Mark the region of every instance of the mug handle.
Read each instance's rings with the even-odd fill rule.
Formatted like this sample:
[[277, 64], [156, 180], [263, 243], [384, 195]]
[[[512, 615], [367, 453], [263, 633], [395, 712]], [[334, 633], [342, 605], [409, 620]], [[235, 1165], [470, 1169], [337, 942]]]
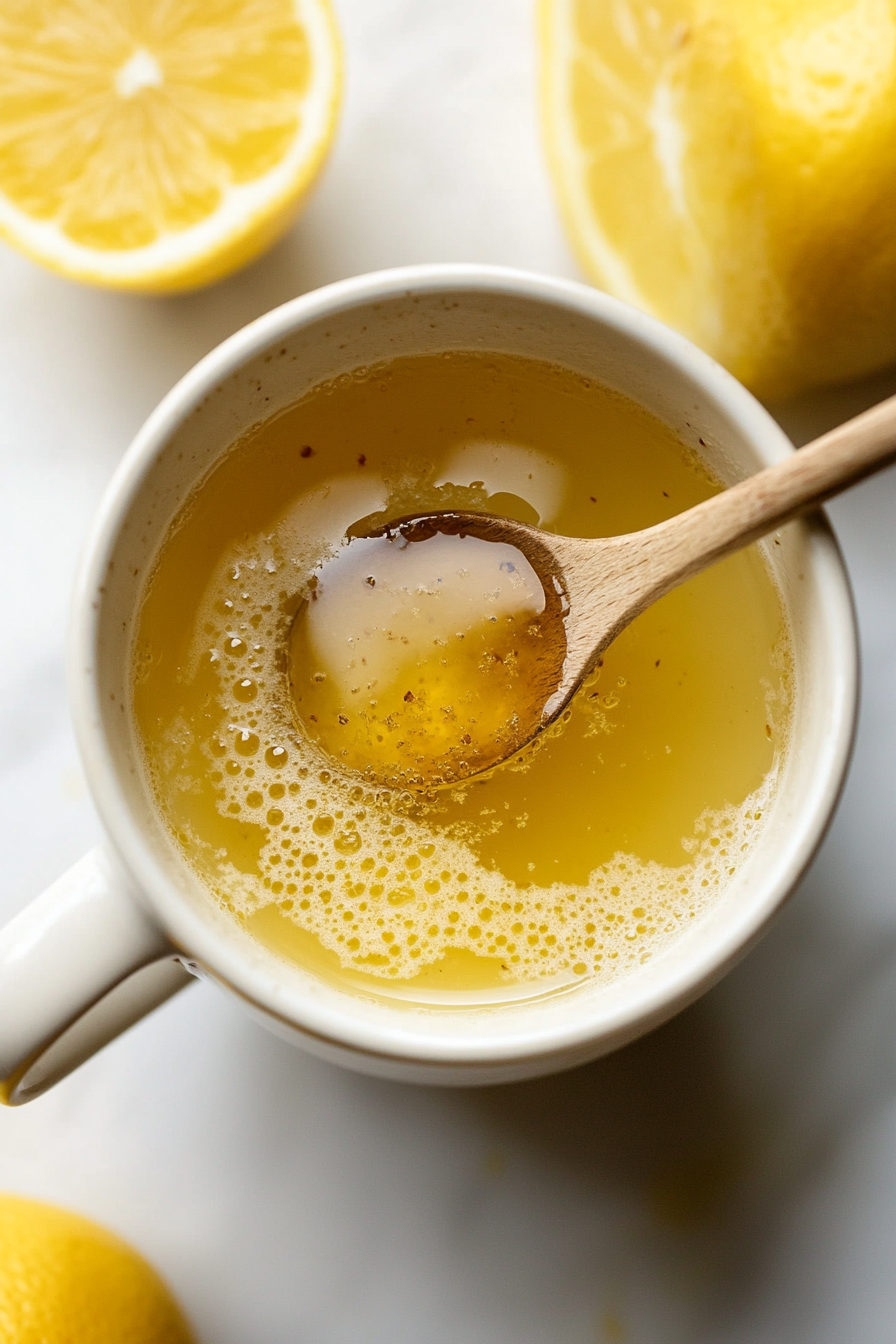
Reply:
[[104, 849], [95, 847], [0, 931], [0, 1102], [14, 1107], [37, 1097], [153, 1009], [191, 982], [197, 968], [191, 961], [188, 967], [174, 946], [142, 910], [124, 873]]

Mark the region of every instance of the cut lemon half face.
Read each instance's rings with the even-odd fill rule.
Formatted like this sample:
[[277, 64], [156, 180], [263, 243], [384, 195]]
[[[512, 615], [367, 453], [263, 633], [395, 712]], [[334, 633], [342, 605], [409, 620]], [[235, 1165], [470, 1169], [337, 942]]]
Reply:
[[549, 154], [569, 232], [587, 272], [598, 285], [673, 325], [722, 362], [758, 394], [774, 399], [817, 385], [861, 376], [896, 359], [896, 0], [540, 0], [543, 110]]
[[288, 227], [320, 167], [333, 136], [341, 91], [341, 50], [329, 0], [5, 0], [0, 10], [0, 234], [35, 259], [70, 277], [114, 287], [155, 292], [193, 288], [224, 276], [257, 255]]

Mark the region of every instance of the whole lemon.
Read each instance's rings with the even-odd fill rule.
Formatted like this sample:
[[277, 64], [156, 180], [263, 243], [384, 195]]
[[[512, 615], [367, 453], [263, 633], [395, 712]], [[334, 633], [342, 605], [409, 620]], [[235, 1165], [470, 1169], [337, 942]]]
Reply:
[[543, 104], [550, 155], [566, 219], [581, 260], [598, 285], [676, 326], [765, 398], [778, 398], [809, 387], [862, 376], [896, 359], [896, 0], [541, 0]]
[[84, 1217], [28, 1198], [6, 1194], [0, 1195], [0, 1339], [5, 1344], [192, 1344], [193, 1336], [178, 1306], [156, 1272], [121, 1239]]

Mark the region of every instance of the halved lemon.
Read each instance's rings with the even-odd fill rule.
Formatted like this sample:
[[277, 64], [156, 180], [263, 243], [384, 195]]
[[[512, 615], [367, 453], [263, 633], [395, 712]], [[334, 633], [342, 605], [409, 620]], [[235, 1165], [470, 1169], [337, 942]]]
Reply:
[[341, 91], [341, 47], [329, 0], [4, 0], [0, 8], [0, 233], [35, 259], [73, 278], [119, 288], [157, 292], [192, 288], [222, 277], [258, 254], [288, 227], [323, 161], [334, 132]]
[[896, 0], [540, 0], [543, 108], [550, 157], [568, 227], [584, 266], [598, 285], [659, 317], [691, 337], [761, 395], [776, 398], [815, 385], [858, 377], [896, 359]]

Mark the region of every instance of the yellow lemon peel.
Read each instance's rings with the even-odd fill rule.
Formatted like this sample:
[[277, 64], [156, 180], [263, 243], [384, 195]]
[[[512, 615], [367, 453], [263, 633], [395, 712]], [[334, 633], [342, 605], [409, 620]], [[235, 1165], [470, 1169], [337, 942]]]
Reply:
[[4, 1344], [44, 1344], [48, 1341], [75, 1341], [79, 1344], [193, 1344], [193, 1336], [177, 1304], [155, 1271], [126, 1243], [101, 1226], [77, 1214], [35, 1200], [3, 1193], [0, 1200], [0, 1334]]

